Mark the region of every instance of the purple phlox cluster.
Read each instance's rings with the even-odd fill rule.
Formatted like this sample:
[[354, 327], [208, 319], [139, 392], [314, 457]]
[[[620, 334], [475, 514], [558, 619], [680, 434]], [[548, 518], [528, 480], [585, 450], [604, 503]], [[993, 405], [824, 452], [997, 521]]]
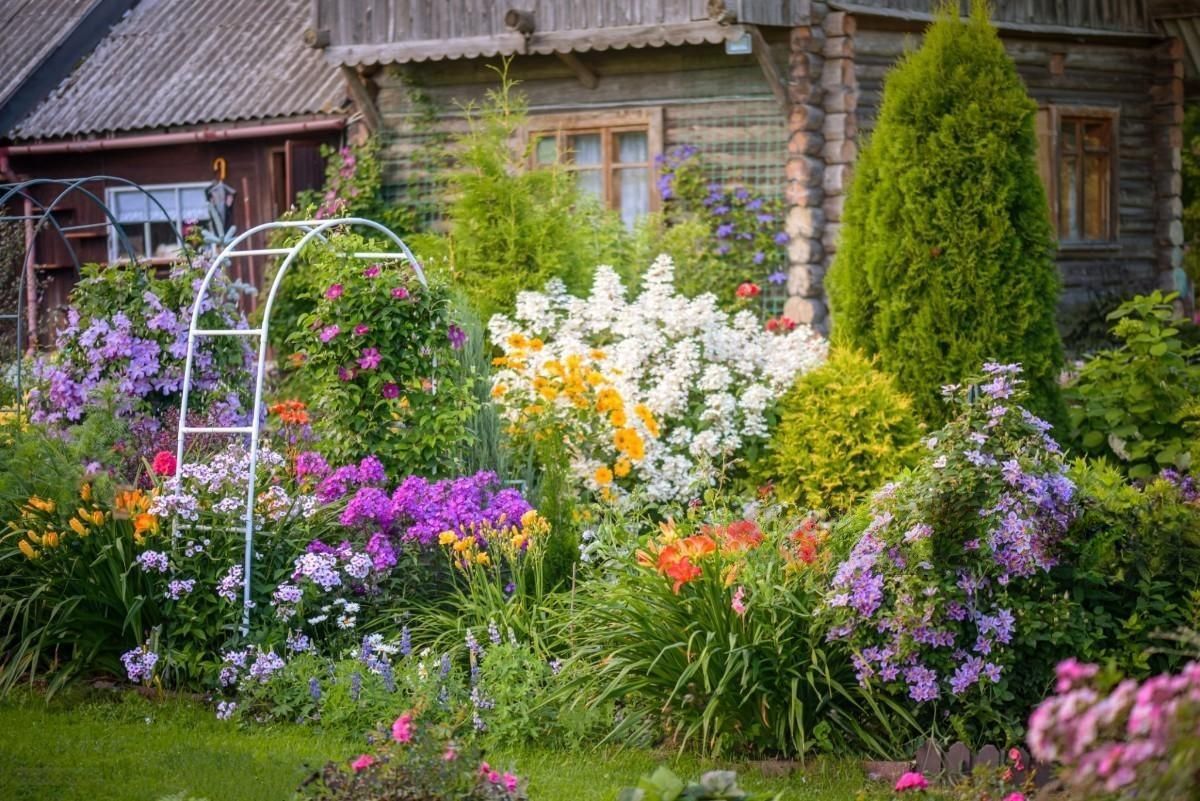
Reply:
[[331, 469], [327, 462], [321, 454], [311, 451], [305, 451], [297, 455], [295, 462], [294, 470], [297, 480], [303, 482], [320, 481], [330, 474]]
[[171, 600], [178, 600], [194, 591], [196, 579], [174, 579], [169, 582], [166, 597]]
[[500, 488], [496, 473], [484, 471], [476, 474], [432, 483], [420, 476], [409, 476], [392, 494], [393, 518], [402, 540], [426, 546], [433, 545], [441, 532], [452, 531], [461, 537], [468, 534], [480, 535], [485, 530], [501, 531], [518, 525], [522, 516], [532, 508], [516, 489]]
[[340, 518], [341, 525], [349, 527], [366, 524], [369, 528], [388, 529], [392, 524], [394, 515], [392, 499], [385, 490], [377, 487], [363, 487], [358, 490], [344, 510]]
[[261, 684], [265, 684], [276, 673], [284, 668], [286, 664], [282, 657], [276, 654], [271, 650], [264, 651], [259, 649], [247, 672], [249, 677], [257, 681]]
[[225, 651], [222, 655], [222, 666], [218, 677], [221, 687], [227, 687], [236, 684], [242, 672], [246, 667], [251, 649]]
[[488, 633], [489, 639], [493, 645], [500, 645], [502, 642], [502, 637], [499, 628], [494, 620], [488, 622]]
[[[380, 486], [386, 482], [386, 475], [381, 461], [376, 457], [370, 455], [363, 458], [358, 465], [349, 465], [337, 468], [327, 475], [318, 486], [316, 493], [317, 499], [324, 504], [332, 503], [344, 497], [356, 488], [370, 486]], [[327, 472], [329, 465], [325, 465]]]
[[244, 583], [244, 574], [242, 565], [232, 565], [218, 582], [216, 594], [225, 601], [232, 603], [236, 601]]
[[322, 694], [320, 682], [316, 677], [311, 677], [309, 680], [309, 692], [310, 698], [314, 701], [320, 701]]
[[312, 643], [309, 637], [302, 632], [296, 631], [290, 632], [285, 642], [285, 648], [292, 653], [303, 653], [312, 650]]
[[338, 557], [333, 553], [323, 553], [310, 551], [296, 558], [292, 579], [294, 581], [305, 579], [318, 585], [322, 590], [327, 592], [343, 584], [338, 569]]
[[158, 660], [158, 655], [145, 644], [138, 648], [125, 652], [121, 658], [129, 680], [136, 683], [148, 682], [153, 676], [154, 670]]
[[144, 572], [152, 572], [165, 573], [169, 570], [168, 558], [165, 553], [151, 550], [147, 550], [137, 556], [136, 562]]
[[216, 707], [216, 718], [219, 720], [227, 720], [231, 719], [236, 710], [237, 706], [236, 702], [232, 701], [219, 701]]

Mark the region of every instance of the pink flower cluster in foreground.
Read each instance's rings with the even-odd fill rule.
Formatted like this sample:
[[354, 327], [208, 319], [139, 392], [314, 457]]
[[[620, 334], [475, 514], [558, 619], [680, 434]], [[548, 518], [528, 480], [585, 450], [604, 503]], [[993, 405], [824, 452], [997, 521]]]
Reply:
[[1163, 778], [1175, 749], [1187, 739], [1200, 735], [1200, 663], [1189, 662], [1179, 674], [1162, 674], [1140, 682], [1128, 678], [1106, 693], [1097, 686], [1098, 667], [1071, 659], [1058, 665], [1056, 694], [1042, 703], [1032, 715], [1029, 730], [1029, 746], [1034, 757], [1042, 761], [1063, 763], [1068, 783], [1081, 789], [1113, 792], [1138, 788], [1143, 781], [1158, 782]]

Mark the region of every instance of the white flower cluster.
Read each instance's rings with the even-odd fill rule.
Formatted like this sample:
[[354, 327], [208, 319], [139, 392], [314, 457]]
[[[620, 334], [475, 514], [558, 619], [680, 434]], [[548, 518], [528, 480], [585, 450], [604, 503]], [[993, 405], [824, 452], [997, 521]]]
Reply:
[[[507, 366], [494, 376], [494, 394], [507, 421], [517, 420], [537, 393], [533, 383], [547, 362], [562, 362], [572, 356], [594, 360], [600, 350], [605, 382], [617, 389], [627, 405], [643, 404], [652, 412], [661, 429], [658, 437], [645, 441], [646, 455], [632, 469], [642, 491], [653, 502], [686, 500], [711, 483], [748, 443], [768, 436], [767, 415], [770, 405], [790, 387], [797, 376], [821, 364], [827, 355], [827, 342], [808, 327], [799, 325], [789, 333], [768, 333], [749, 310], [731, 314], [718, 308], [716, 298], [709, 293], [690, 300], [675, 291], [672, 260], [662, 254], [645, 273], [643, 291], [631, 301], [617, 273], [610, 266], [599, 266], [590, 297], [570, 296], [561, 283], [551, 282], [544, 292], [520, 292], [513, 317], [497, 315], [488, 323], [492, 341], [508, 355], [519, 356], [523, 370]], [[572, 443], [572, 470], [582, 482], [598, 490], [593, 474], [603, 464], [584, 443]], [[567, 408], [573, 401], [562, 396], [542, 401]], [[541, 341], [538, 349], [517, 347], [532, 338]]]

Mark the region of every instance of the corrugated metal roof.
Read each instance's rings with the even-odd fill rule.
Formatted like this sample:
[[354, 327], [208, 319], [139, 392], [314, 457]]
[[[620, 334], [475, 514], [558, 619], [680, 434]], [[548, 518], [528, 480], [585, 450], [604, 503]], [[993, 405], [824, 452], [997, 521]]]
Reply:
[[309, 20], [309, 0], [142, 0], [79, 67], [11, 133], [14, 140], [27, 140], [339, 112], [346, 96], [342, 76], [323, 59], [321, 53], [305, 46], [302, 37]]
[[46, 57], [74, 28], [97, 0], [3, 0], [0, 4], [0, 107]]

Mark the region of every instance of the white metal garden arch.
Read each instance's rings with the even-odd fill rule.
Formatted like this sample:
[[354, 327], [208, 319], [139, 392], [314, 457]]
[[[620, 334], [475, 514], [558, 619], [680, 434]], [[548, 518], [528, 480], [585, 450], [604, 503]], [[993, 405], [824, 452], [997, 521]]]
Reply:
[[[260, 225], [243, 232], [226, 245], [209, 267], [196, 295], [190, 321], [177, 436], [176, 461], [176, 480], [182, 482], [186, 435], [197, 433], [250, 435], [248, 481], [244, 519], [244, 538], [242, 634], [248, 633], [252, 583], [254, 516], [257, 460], [262, 421], [263, 390], [271, 312], [283, 278], [297, 258], [316, 239], [329, 246], [325, 232], [337, 228], [366, 228], [380, 234], [393, 244], [397, 250], [376, 252], [364, 251], [339, 254], [347, 258], [373, 262], [404, 261], [412, 268], [422, 286], [427, 288], [428, 284], [422, 268], [406, 244], [387, 227], [370, 219], [350, 217], [326, 220], [276, 221]], [[188, 426], [187, 416], [195, 351], [198, 337], [258, 337], [258, 347], [254, 385], [254, 400], [248, 425], [224, 427]], [[262, 311], [261, 328], [203, 329], [198, 327], [200, 313], [211, 283], [217, 272], [234, 259], [255, 256], [283, 256], [283, 260], [275, 274]], [[294, 228], [305, 233], [290, 247], [254, 249], [248, 245], [253, 235]]]

